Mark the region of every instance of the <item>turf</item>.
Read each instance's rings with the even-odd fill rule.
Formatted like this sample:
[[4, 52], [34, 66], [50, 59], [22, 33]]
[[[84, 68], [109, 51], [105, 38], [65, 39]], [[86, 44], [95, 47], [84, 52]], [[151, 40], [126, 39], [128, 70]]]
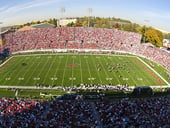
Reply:
[[140, 59], [144, 60], [150, 67], [153, 67], [154, 65], [154, 70], [158, 72], [164, 79], [170, 83], [170, 78], [168, 74], [167, 73], [167, 69], [156, 63], [147, 59], [143, 58]]
[[[14, 56], [13, 58], [0, 68], [0, 85], [6, 85], [29, 86], [34, 86], [38, 84], [47, 85], [65, 86], [69, 86], [80, 85], [81, 83], [94, 84], [111, 84], [115, 85], [122, 84], [127, 84], [131, 86], [138, 85], [136, 86], [167, 85], [161, 78], [157, 78], [162, 82], [159, 82], [153, 77], [154, 73], [152, 75], [145, 71], [139, 63], [143, 63], [135, 56], [131, 56], [119, 55], [120, 56], [112, 55], [97, 55], [75, 54], [58, 54], [54, 55], [30, 55], [20, 56], [22, 55]], [[143, 65], [147, 67], [144, 63]]]

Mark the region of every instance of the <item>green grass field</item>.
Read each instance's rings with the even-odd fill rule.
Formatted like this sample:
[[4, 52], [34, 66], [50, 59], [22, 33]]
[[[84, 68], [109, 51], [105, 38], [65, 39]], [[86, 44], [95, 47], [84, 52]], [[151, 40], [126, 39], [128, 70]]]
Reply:
[[[14, 56], [4, 65], [0, 69], [0, 85], [5, 85], [5, 86], [9, 85], [22, 86], [33, 86], [37, 84], [49, 85], [64, 86], [69, 86], [80, 85], [81, 83], [94, 84], [111, 84], [115, 85], [120, 84], [127, 84], [131, 86], [137, 85], [138, 86], [145, 86], [167, 85], [167, 83], [155, 73], [151, 73], [151, 69], [135, 56], [131, 56], [119, 55], [120, 56], [112, 55], [97, 55], [75, 54], [60, 54], [52, 55], [28, 55], [20, 56], [22, 55]], [[164, 74], [164, 79], [170, 82], [170, 80]], [[144, 70], [144, 66], [146, 70]]]

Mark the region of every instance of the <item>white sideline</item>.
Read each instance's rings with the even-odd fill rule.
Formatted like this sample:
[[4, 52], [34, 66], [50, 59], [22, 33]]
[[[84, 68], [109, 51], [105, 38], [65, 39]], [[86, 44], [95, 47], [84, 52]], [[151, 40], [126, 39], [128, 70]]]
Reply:
[[[20, 89], [48, 89], [46, 90], [50, 89], [55, 90], [62, 89], [65, 87], [63, 86], [59, 86], [51, 88], [52, 87], [43, 87], [29, 86], [16, 86], [8, 85], [10, 86], [1, 85], [0, 88], [11, 88], [15, 89], [13, 88]], [[153, 89], [159, 88], [157, 89], [162, 88], [169, 88], [169, 86], [148, 86], [151, 87]], [[132, 89], [134, 89], [136, 86], [130, 86], [129, 88]], [[86, 88], [77, 87], [77, 89], [82, 89], [86, 90]], [[144, 88], [147, 86], [137, 86], [138, 87], [144, 87]], [[113, 86], [111, 87], [115, 87], [117, 86]], [[109, 84], [108, 86], [110, 86]]]
[[1, 64], [0, 63], [0, 67], [1, 67], [7, 63], [7, 62], [13, 58], [13, 56], [11, 57]]
[[141, 59], [142, 58], [136, 57], [149, 68], [156, 74], [169, 86], [170, 86], [170, 83], [169, 83], [158, 73], [153, 69], [146, 63]]

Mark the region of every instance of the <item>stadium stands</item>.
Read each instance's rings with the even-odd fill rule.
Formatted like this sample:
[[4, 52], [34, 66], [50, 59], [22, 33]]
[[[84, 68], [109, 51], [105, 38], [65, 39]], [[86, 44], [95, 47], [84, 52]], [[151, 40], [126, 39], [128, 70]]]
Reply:
[[152, 127], [150, 128], [161, 127], [167, 128], [170, 126], [170, 122], [169, 117], [170, 119], [169, 110], [170, 98], [166, 97], [159, 97], [161, 98], [145, 99], [124, 99], [113, 101], [101, 101], [103, 102], [97, 101], [93, 102], [76, 100], [58, 100], [46, 101], [26, 99], [14, 98], [16, 99], [8, 98], [0, 98], [0, 127], [4, 128], [9, 127], [25, 127], [23, 128], [32, 127], [56, 127], [61, 128], [66, 127], [64, 128], [79, 127], [97, 127], [109, 128], [116, 127], [129, 127], [133, 128], [140, 127]]
[[170, 99], [168, 98], [157, 98], [153, 99], [132, 99], [134, 100], [124, 99], [120, 100], [113, 103], [114, 102], [106, 102], [100, 103], [102, 102], [96, 102], [96, 108], [99, 113], [103, 126], [108, 128], [115, 127], [130, 127], [134, 128], [139, 127], [165, 127], [165, 128], [170, 126], [169, 116], [168, 111]]
[[[170, 105], [170, 97], [159, 97], [161, 98], [145, 99], [124, 99], [113, 101], [97, 101], [93, 102], [78, 100], [56, 100], [46, 101], [26, 99], [14, 98], [16, 99], [8, 98], [0, 98], [0, 127], [4, 128], [9, 127], [56, 127], [60, 128], [67, 127], [65, 128], [76, 127], [98, 127], [103, 126], [104, 128], [121, 127], [129, 127], [133, 128], [138, 127], [161, 127], [168, 128], [170, 125], [170, 115], [169, 111]], [[111, 53], [114, 53], [114, 51], [125, 51], [130, 53], [135, 54], [141, 55], [162, 65], [170, 71], [170, 53], [169, 53], [158, 48], [144, 45], [140, 43], [141, 39], [141, 35], [135, 33], [116, 30], [99, 28], [67, 27], [59, 27], [57, 28], [45, 28], [26, 31], [16, 32], [12, 32], [4, 35], [6, 42], [6, 48], [9, 48], [11, 52], [39, 49], [93, 49], [112, 50]]]
[[36, 49], [96, 49], [109, 50], [124, 51], [144, 56], [151, 60], [155, 61], [165, 67], [170, 71], [170, 53], [167, 52], [158, 48], [145, 45], [141, 45], [141, 35], [136, 33], [117, 30], [98, 28], [69, 27], [59, 27], [55, 28], [46, 28], [31, 30], [29, 31], [13, 32], [6, 34], [5, 35], [6, 45], [5, 47], [10, 49], [11, 52]]

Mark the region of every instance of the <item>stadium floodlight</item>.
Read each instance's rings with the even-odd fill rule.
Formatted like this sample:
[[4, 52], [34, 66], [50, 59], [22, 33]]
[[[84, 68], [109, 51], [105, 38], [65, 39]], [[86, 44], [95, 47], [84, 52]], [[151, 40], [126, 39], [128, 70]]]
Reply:
[[[144, 37], [144, 42], [145, 44], [146, 36], [146, 26], [145, 24], [145, 28]], [[150, 21], [148, 20], [144, 20], [145, 23], [148, 23]]]
[[90, 18], [89, 17], [90, 17], [92, 12], [92, 8], [88, 8], [87, 10], [88, 12], [88, 28], [90, 25]]
[[65, 13], [65, 8], [63, 6], [61, 9], [60, 7], [61, 18], [63, 18], [63, 14]]
[[59, 22], [59, 27], [61, 23], [60, 24], [61, 20], [62, 18], [63, 20], [63, 14], [65, 13], [65, 9], [66, 8], [62, 7], [60, 9], [61, 16]]

